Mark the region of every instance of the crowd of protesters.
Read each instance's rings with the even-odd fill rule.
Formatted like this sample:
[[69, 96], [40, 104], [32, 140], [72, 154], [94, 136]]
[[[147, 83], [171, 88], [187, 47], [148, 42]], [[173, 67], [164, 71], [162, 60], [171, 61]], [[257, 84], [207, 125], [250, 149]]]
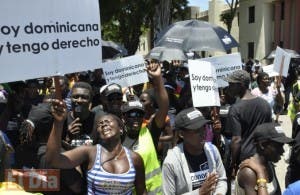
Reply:
[[[115, 83], [106, 83], [101, 68], [90, 72], [75, 73], [59, 77], [59, 86], [54, 87], [53, 78], [45, 78], [0, 84], [0, 182], [5, 180], [5, 170], [10, 168], [19, 169], [60, 169], [60, 191], [41, 193], [46, 194], [183, 194], [248, 194], [300, 194], [299, 188], [300, 142], [300, 86], [297, 81], [298, 70], [296, 65], [290, 66], [288, 78], [270, 78], [258, 60], [249, 60], [243, 67], [224, 78], [230, 85], [220, 90], [221, 107], [193, 107], [189, 76], [189, 69], [180, 62], [166, 62], [160, 63], [156, 61], [147, 62], [146, 68], [150, 82], [124, 88]], [[273, 163], [277, 163], [284, 152], [283, 144], [290, 144], [289, 164], [285, 178], [277, 178]], [[286, 137], [280, 125], [279, 115], [287, 111], [293, 123], [292, 138]], [[286, 180], [286, 191], [281, 190], [278, 180]], [[56, 88], [61, 90], [61, 99], [56, 99]], [[225, 115], [219, 112], [223, 109], [228, 109]], [[5, 189], [0, 187], [0, 192]]]

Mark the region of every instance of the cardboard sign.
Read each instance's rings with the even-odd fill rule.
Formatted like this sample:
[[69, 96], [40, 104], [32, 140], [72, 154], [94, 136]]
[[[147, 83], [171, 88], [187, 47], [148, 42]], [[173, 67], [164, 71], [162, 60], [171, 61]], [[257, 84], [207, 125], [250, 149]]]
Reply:
[[80, 0], [28, 0], [24, 1], [16, 0], [0, 0], [0, 70], [0, 83], [48, 76], [61, 75], [68, 73], [90, 70], [99, 68], [102, 60], [101, 53], [101, 33], [99, 5], [97, 0], [82, 1]]
[[195, 60], [188, 60], [189, 74], [191, 85], [192, 96], [193, 102], [193, 106], [196, 107], [217, 106], [220, 106], [220, 102], [218, 90], [217, 79], [215, 68], [210, 62]]
[[242, 69], [242, 65], [240, 53], [233, 53], [235, 54], [230, 54], [222, 56], [213, 57], [200, 59], [200, 61], [205, 61], [209, 62], [215, 67], [216, 71], [218, 87], [224, 87], [228, 86], [228, 83], [222, 79], [228, 76], [228, 75], [236, 70], [240, 70]]
[[291, 54], [287, 53], [286, 51], [281, 48], [277, 46], [275, 54], [274, 65], [274, 71], [279, 73], [279, 75], [286, 77], [287, 77], [289, 66], [291, 59]]
[[112, 83], [116, 83], [122, 86], [122, 87], [126, 87], [136, 85], [142, 83], [148, 82], [148, 76], [146, 71], [145, 70], [145, 62], [142, 56], [140, 55], [136, 55], [116, 60], [107, 62], [102, 64], [104, 76], [107, 84]]

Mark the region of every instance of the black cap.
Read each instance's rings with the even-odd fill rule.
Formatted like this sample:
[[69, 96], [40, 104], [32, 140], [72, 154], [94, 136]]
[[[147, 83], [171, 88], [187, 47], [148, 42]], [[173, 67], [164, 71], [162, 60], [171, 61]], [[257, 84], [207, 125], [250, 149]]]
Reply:
[[276, 126], [276, 124], [274, 123], [264, 123], [257, 126], [254, 131], [253, 137], [255, 141], [259, 141], [268, 140], [274, 141], [280, 143], [286, 143], [288, 144], [293, 142], [293, 139], [286, 137], [281, 126]]
[[52, 128], [53, 120], [54, 120], [51, 111], [51, 105], [48, 103], [41, 103], [36, 106], [32, 106], [32, 107], [29, 113], [27, 120], [31, 121], [33, 124], [35, 129], [42, 130], [48, 130]]
[[133, 101], [129, 101], [124, 103], [121, 108], [122, 112], [124, 113], [134, 110], [140, 111], [144, 112], [144, 108], [142, 104], [139, 100], [135, 100]]
[[175, 128], [179, 130], [189, 129], [190, 130], [195, 130], [200, 128], [204, 125], [210, 122], [212, 122], [211, 121], [204, 118], [201, 112], [197, 109], [193, 107], [190, 108], [186, 109], [185, 109], [178, 113], [175, 118]]
[[230, 83], [250, 83], [250, 75], [247, 71], [243, 70], [237, 70], [227, 76], [224, 80]]
[[122, 95], [123, 95], [122, 91], [122, 87], [119, 85], [115, 83], [112, 83], [104, 86], [102, 86], [104, 87], [100, 89], [100, 94], [106, 96], [106, 97], [114, 93], [116, 93]]

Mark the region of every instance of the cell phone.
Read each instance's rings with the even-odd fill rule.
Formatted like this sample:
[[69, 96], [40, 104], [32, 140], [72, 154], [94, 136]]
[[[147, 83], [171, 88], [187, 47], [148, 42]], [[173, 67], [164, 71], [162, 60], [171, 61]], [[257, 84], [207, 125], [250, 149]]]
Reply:
[[78, 118], [76, 117], [80, 118], [81, 116], [82, 110], [82, 106], [80, 105], [76, 105], [74, 109], [74, 113], [72, 114], [74, 114], [74, 118]]

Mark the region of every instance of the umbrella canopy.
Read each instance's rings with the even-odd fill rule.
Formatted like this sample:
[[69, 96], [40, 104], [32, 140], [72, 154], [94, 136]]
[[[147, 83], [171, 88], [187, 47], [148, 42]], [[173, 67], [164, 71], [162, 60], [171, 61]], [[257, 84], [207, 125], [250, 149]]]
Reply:
[[104, 59], [108, 59], [113, 58], [117, 56], [126, 56], [128, 54], [126, 49], [121, 45], [111, 41], [106, 41], [102, 40], [102, 58]]
[[187, 20], [183, 21], [177, 22], [168, 27], [159, 34], [154, 46], [163, 46], [173, 48], [177, 48], [181, 49], [186, 52], [193, 51], [221, 51], [225, 52], [229, 50], [234, 47], [238, 47], [238, 43], [227, 31], [220, 27], [209, 23], [204, 21], [194, 20]]
[[[299, 55], [296, 51], [288, 49], [284, 49], [287, 53], [291, 54], [291, 58], [300, 58], [300, 53]], [[265, 59], [274, 59], [275, 58], [276, 50], [273, 50], [270, 54], [265, 57]]]
[[159, 47], [155, 47], [144, 57], [147, 59], [155, 59], [161, 61], [182, 60], [187, 60], [188, 58], [186, 54], [180, 49], [175, 48]]

